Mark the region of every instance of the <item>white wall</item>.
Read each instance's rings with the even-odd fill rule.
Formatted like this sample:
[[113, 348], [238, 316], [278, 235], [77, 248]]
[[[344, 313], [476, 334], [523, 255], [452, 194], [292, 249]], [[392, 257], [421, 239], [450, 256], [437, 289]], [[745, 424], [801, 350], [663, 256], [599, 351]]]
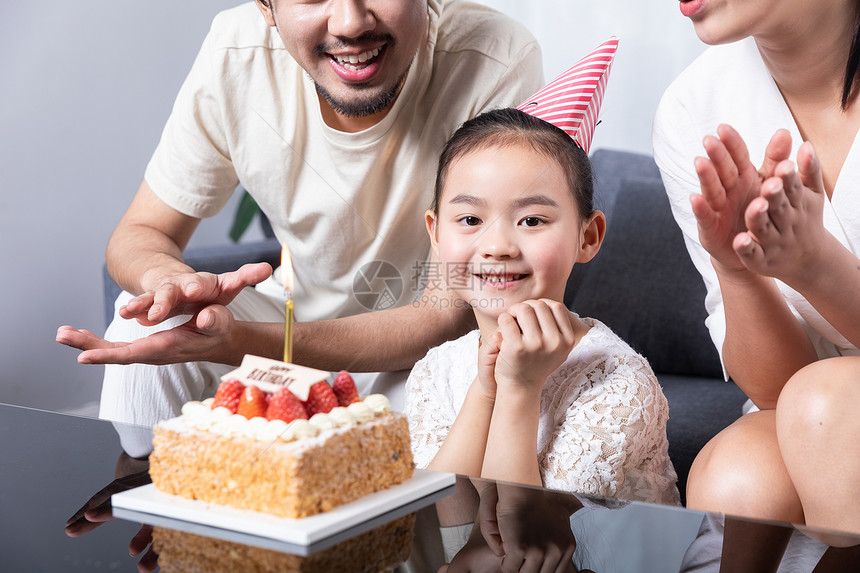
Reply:
[[547, 82], [560, 74], [595, 47], [613, 35], [619, 37], [619, 45], [601, 112], [601, 122], [595, 131], [592, 149], [603, 147], [651, 153], [650, 136], [653, 113], [665, 88], [705, 47], [697, 38], [689, 21], [680, 14], [677, 2], [662, 0], [620, 0], [610, 3], [591, 0], [540, 0], [529, 2], [518, 0], [481, 0], [486, 4], [511, 15], [524, 24], [537, 36], [542, 48]]
[[[98, 399], [103, 368], [76, 366], [75, 352], [54, 342], [56, 328], [63, 323], [103, 331], [101, 272], [106, 240], [137, 188], [178, 89], [217, 10], [236, 4], [236, 0], [151, 0], [134, 2], [99, 0], [76, 2], [48, 0], [39, 3], [1, 2], [0, 7], [0, 177], [3, 187], [0, 193], [0, 299], [5, 309], [0, 339], [0, 402], [54, 409], [72, 407]], [[226, 240], [223, 225], [207, 221], [195, 241], [213, 243]]]
[[[0, 402], [52, 409], [70, 409], [98, 399], [102, 368], [75, 365], [75, 352], [54, 342], [56, 327], [67, 324], [103, 331], [101, 273], [105, 243], [137, 187], [178, 88], [190, 66], [214, 14], [238, 0], [148, 0], [144, 2], [46, 0], [37, 4], [0, 2], [0, 173], [3, 189], [0, 193], [0, 298], [4, 306], [0, 343]], [[650, 152], [651, 115], [665, 85], [703, 49], [674, 2], [619, 0], [610, 4], [585, 0], [485, 0], [488, 4], [508, 13], [527, 25], [542, 43], [547, 80], [552, 78], [611, 34], [620, 37], [619, 50], [593, 146]], [[224, 243], [234, 207], [232, 202], [217, 218], [203, 222], [191, 245]]]

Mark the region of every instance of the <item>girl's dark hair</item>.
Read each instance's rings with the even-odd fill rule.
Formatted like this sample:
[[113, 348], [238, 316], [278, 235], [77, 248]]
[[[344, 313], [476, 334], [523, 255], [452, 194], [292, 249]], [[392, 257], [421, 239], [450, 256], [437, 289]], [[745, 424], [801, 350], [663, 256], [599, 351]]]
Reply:
[[513, 108], [506, 108], [486, 112], [464, 123], [452, 136], [441, 153], [437, 172], [432, 209], [438, 213], [439, 202], [450, 167], [458, 159], [471, 152], [497, 146], [504, 147], [520, 143], [526, 143], [539, 153], [557, 162], [563, 171], [570, 191], [583, 218], [590, 216], [594, 209], [593, 177], [590, 162], [586, 154], [565, 131], [545, 121]]
[[846, 68], [842, 96], [842, 109], [845, 110], [852, 91], [854, 81], [858, 73], [858, 64], [860, 64], [860, 1], [855, 2], [855, 18], [853, 36]]

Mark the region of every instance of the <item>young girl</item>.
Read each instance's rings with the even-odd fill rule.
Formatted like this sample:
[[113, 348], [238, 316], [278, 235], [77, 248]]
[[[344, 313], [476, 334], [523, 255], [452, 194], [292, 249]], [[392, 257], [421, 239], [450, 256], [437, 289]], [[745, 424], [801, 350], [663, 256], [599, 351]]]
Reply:
[[593, 495], [679, 504], [675, 473], [668, 456], [666, 433], [668, 406], [649, 364], [600, 322], [572, 314], [561, 302], [573, 264], [588, 262], [598, 251], [605, 233], [605, 215], [593, 209], [592, 175], [586, 153], [560, 128], [516, 109], [487, 112], [465, 123], [449, 141], [440, 158], [433, 208], [425, 214], [433, 250], [448, 285], [462, 302], [472, 307], [479, 329], [433, 349], [414, 367], [407, 383], [407, 405], [414, 455], [418, 466]]

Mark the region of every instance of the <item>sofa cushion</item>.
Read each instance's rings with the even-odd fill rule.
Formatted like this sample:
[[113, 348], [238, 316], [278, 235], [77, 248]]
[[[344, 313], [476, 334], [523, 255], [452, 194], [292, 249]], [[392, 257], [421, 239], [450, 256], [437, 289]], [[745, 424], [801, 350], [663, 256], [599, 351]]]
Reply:
[[[595, 208], [601, 210], [611, 221], [617, 195], [625, 181], [633, 179], [660, 179], [660, 172], [653, 158], [648, 155], [626, 151], [607, 149], [599, 149], [594, 151], [590, 157], [593, 174]], [[568, 281], [565, 301], [570, 307], [570, 296], [577, 291], [579, 285], [591, 271], [594, 265], [579, 265]]]
[[590, 158], [594, 177], [595, 206], [611, 218], [616, 198], [625, 181], [633, 179], [660, 179], [660, 172], [652, 156], [632, 152], [616, 150], [599, 149], [594, 151]]
[[717, 354], [704, 323], [706, 315], [704, 306], [705, 290], [704, 283], [689, 258], [681, 233], [674, 221], [661, 179], [649, 177], [623, 180], [620, 184], [608, 217], [607, 233], [601, 250], [591, 262], [574, 269], [565, 300], [574, 312], [601, 320], [650, 361], [655, 372], [691, 376], [722, 378], [722, 371]]

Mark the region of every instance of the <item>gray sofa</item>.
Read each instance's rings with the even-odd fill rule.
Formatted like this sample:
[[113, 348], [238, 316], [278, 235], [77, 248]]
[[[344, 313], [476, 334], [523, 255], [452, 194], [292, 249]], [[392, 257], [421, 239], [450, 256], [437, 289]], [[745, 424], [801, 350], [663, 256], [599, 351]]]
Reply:
[[673, 218], [657, 166], [650, 156], [613, 150], [595, 150], [591, 158], [594, 172], [596, 205], [607, 214], [607, 234], [601, 250], [592, 261], [575, 270], [568, 284], [565, 303], [579, 314], [600, 319], [648, 359], [660, 382], [669, 403], [670, 417], [668, 424], [669, 453], [679, 477], [679, 488], [684, 499], [687, 474], [696, 455], [709, 439], [740, 416], [746, 397], [734, 383], [724, 381], [719, 359], [704, 323], [706, 312], [704, 306], [705, 286], [687, 254], [682, 235]]
[[[733, 382], [724, 382], [718, 357], [704, 325], [704, 283], [688, 258], [681, 234], [672, 217], [656, 165], [651, 157], [622, 151], [598, 150], [591, 155], [595, 178], [596, 205], [607, 214], [608, 230], [603, 247], [594, 260], [577, 268], [568, 284], [565, 303], [581, 315], [597, 318], [605, 323], [649, 360], [666, 394], [670, 408], [668, 431], [671, 458], [679, 475], [679, 487], [683, 498], [687, 474], [695, 455], [712, 436], [739, 417], [745, 397]], [[258, 242], [188, 250], [186, 260], [193, 268], [217, 273], [235, 269], [247, 262], [267, 261], [274, 266], [279, 263], [280, 246], [274, 238]], [[105, 272], [105, 318], [110, 321], [119, 289]]]

